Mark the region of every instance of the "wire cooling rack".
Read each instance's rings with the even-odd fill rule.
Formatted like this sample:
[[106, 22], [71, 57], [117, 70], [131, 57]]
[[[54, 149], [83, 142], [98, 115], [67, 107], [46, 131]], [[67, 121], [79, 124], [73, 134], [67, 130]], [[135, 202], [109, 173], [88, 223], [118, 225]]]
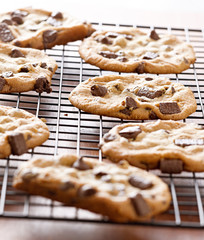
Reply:
[[[76, 153], [82, 155], [95, 158], [101, 160], [102, 156], [98, 146], [100, 138], [115, 125], [128, 121], [114, 118], [100, 116], [89, 114], [79, 110], [71, 105], [68, 99], [69, 93], [81, 82], [91, 77], [102, 75], [113, 74], [113, 72], [105, 71], [84, 62], [80, 57], [78, 51], [79, 42], [74, 42], [64, 46], [58, 46], [50, 50], [46, 50], [46, 53], [54, 58], [58, 64], [58, 69], [53, 77], [52, 84], [53, 90], [51, 94], [44, 93], [40, 95], [35, 92], [31, 92], [16, 94], [0, 94], [0, 104], [20, 108], [28, 111], [40, 118], [45, 118], [50, 131], [50, 137], [43, 145], [38, 147], [19, 157], [13, 156], [7, 159], [0, 159], [0, 217], [36, 219], [46, 219], [100, 223], [111, 223], [99, 215], [94, 214], [87, 211], [65, 206], [58, 203], [42, 197], [28, 195], [12, 188], [12, 180], [14, 172], [18, 165], [34, 156], [51, 156], [66, 152]], [[191, 227], [200, 228], [204, 226], [204, 214], [203, 210], [204, 196], [204, 173], [192, 173], [184, 172], [181, 174], [163, 174], [158, 170], [152, 171], [162, 178], [169, 186], [172, 197], [171, 205], [168, 211], [146, 222], [133, 224], [164, 226]], [[137, 27], [147, 32], [154, 28], [159, 34], [170, 33], [192, 44], [196, 52], [197, 61], [187, 70], [180, 74], [171, 74], [167, 75], [174, 82], [179, 82], [191, 88], [195, 96], [197, 103], [197, 111], [186, 119], [185, 122], [195, 122], [199, 124], [204, 124], [204, 109], [203, 105], [204, 93], [204, 30], [198, 29], [144, 26], [129, 25], [102, 23], [92, 23], [96, 29], [107, 29], [112, 30], [118, 27]]]

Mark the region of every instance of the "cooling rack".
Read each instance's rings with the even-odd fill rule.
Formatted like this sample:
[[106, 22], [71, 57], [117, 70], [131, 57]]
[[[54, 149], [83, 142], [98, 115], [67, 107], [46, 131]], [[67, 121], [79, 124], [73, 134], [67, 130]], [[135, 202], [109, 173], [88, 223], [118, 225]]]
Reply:
[[[16, 94], [0, 94], [0, 104], [23, 109], [28, 111], [40, 118], [45, 118], [50, 132], [50, 137], [43, 145], [38, 147], [19, 157], [13, 156], [9, 158], [0, 160], [0, 217], [11, 218], [44, 219], [51, 220], [74, 221], [114, 224], [101, 216], [91, 213], [87, 211], [65, 206], [59, 203], [41, 197], [28, 195], [12, 188], [12, 180], [14, 172], [18, 165], [34, 156], [51, 156], [62, 153], [67, 152], [75, 153], [89, 157], [93, 157], [100, 160], [103, 158], [98, 146], [101, 137], [115, 125], [128, 121], [108, 117], [93, 115], [79, 110], [71, 105], [68, 99], [69, 93], [81, 82], [91, 77], [102, 75], [113, 74], [113, 72], [105, 71], [84, 62], [80, 57], [78, 52], [78, 48], [80, 41], [63, 46], [58, 46], [50, 50], [46, 50], [46, 53], [57, 61], [58, 65], [58, 69], [53, 77], [52, 84], [53, 90], [51, 94], [31, 92]], [[184, 172], [181, 174], [163, 174], [158, 170], [151, 171], [163, 179], [169, 186], [172, 197], [171, 205], [168, 211], [160, 215], [153, 218], [149, 221], [141, 223], [130, 223], [135, 224], [180, 227], [187, 227], [202, 228], [204, 225], [204, 214], [203, 210], [204, 196], [204, 173], [192, 173]], [[185, 122], [193, 122], [204, 125], [204, 110], [203, 106], [204, 92], [204, 30], [198, 29], [127, 25], [122, 24], [100, 23], [93, 23], [93, 26], [97, 29], [106, 29], [110, 30], [119, 27], [137, 27], [147, 32], [154, 28], [160, 34], [171, 33], [192, 44], [196, 53], [197, 62], [191, 66], [191, 68], [179, 74], [171, 74], [167, 75], [174, 82], [179, 82], [191, 88], [195, 96], [197, 103], [197, 111], [186, 119]]]

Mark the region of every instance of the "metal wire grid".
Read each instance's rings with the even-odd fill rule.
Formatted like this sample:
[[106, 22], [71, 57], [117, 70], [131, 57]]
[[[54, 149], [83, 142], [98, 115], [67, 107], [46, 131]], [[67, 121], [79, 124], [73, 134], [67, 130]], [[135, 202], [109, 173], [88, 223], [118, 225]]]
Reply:
[[[111, 223], [100, 216], [84, 210], [80, 210], [70, 207], [64, 206], [56, 202], [40, 197], [28, 195], [12, 188], [12, 180], [14, 172], [20, 163], [29, 159], [33, 156], [50, 156], [66, 152], [71, 152], [90, 157], [93, 157], [102, 161], [102, 155], [98, 147], [99, 141], [103, 134], [110, 130], [113, 126], [127, 121], [114, 118], [100, 116], [89, 114], [79, 110], [72, 106], [68, 100], [68, 95], [75, 86], [90, 77], [102, 75], [113, 74], [113, 72], [101, 70], [84, 62], [80, 57], [78, 53], [78, 47], [81, 42], [76, 42], [63, 46], [58, 46], [50, 50], [46, 50], [47, 54], [55, 58], [59, 67], [53, 78], [52, 83], [53, 92], [50, 94], [38, 94], [34, 92], [15, 94], [1, 94], [0, 101], [0, 105], [12, 106], [26, 110], [34, 114], [40, 118], [45, 118], [50, 131], [50, 137], [43, 145], [36, 148], [20, 157], [12, 156], [7, 159], [1, 159], [0, 164], [0, 187], [1, 192], [0, 205], [0, 217], [39, 219], [47, 219], [101, 223]], [[166, 212], [144, 223], [132, 223], [137, 224], [167, 226], [194, 227], [200, 228], [204, 226], [204, 214], [203, 210], [204, 194], [204, 174], [183, 172], [182, 174], [161, 174], [159, 170], [153, 170], [152, 172], [161, 177], [169, 186], [172, 196], [172, 201], [170, 209]], [[171, 33], [192, 44], [196, 52], [197, 61], [191, 68], [180, 74], [173, 74], [167, 75], [175, 82], [180, 82], [189, 87], [194, 93], [197, 103], [197, 111], [186, 119], [185, 122], [195, 122], [199, 124], [204, 124], [204, 109], [203, 105], [204, 91], [204, 34], [203, 30], [197, 29], [162, 27], [156, 27], [158, 34]], [[110, 30], [118, 27], [137, 27], [134, 25], [129, 25], [102, 23], [92, 23], [97, 29], [101, 28]], [[149, 32], [153, 27], [149, 26], [136, 26], [143, 30]]]

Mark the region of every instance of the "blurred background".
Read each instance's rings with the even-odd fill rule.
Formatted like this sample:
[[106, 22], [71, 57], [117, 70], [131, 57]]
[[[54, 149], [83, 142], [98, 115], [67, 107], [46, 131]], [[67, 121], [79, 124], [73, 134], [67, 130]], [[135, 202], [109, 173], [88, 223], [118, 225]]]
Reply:
[[111, 0], [97, 0], [52, 0], [48, 1], [38, 0], [33, 1], [31, 0], [7, 0], [1, 5], [0, 12], [3, 12], [27, 6], [31, 6], [35, 8], [41, 8], [49, 10], [58, 10], [65, 11], [84, 20], [99, 22], [100, 21], [118, 23], [126, 23], [142, 25], [147, 25], [168, 26], [181, 27], [204, 28], [204, 0]]

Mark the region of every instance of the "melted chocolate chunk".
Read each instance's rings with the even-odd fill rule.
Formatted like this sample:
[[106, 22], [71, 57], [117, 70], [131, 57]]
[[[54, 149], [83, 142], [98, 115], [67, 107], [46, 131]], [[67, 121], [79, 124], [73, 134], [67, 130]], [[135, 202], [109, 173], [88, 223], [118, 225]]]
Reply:
[[39, 77], [36, 81], [35, 85], [34, 86], [34, 90], [38, 93], [46, 92], [49, 93], [53, 90], [51, 89], [49, 81], [45, 78], [47, 77]]
[[39, 64], [37, 63], [33, 63], [32, 66], [35, 67]]
[[8, 25], [13, 25], [13, 24], [12, 20], [8, 19], [4, 19], [2, 22], [2, 23], [6, 23]]
[[183, 164], [182, 160], [178, 159], [162, 159], [160, 162], [160, 169], [162, 172], [163, 173], [181, 173], [183, 170]]
[[129, 97], [126, 97], [126, 108], [131, 109], [129, 110], [133, 110], [137, 108], [138, 108], [137, 105], [136, 101], [131, 97], [127, 96]]
[[139, 64], [135, 70], [136, 73], [141, 74], [145, 72], [145, 64], [146, 63], [143, 62], [139, 63]]
[[131, 202], [134, 208], [137, 215], [140, 216], [144, 216], [148, 214], [150, 210], [148, 205], [143, 197], [140, 193], [139, 193], [135, 194], [136, 195], [130, 197]]
[[204, 139], [175, 139], [175, 145], [182, 147], [184, 147], [194, 145], [204, 145]]
[[177, 103], [178, 102], [163, 102], [165, 103], [160, 103], [159, 106], [160, 112], [163, 114], [176, 114], [181, 112], [181, 111]]
[[8, 135], [8, 141], [10, 145], [11, 149], [11, 153], [14, 155], [20, 155], [26, 152], [27, 152], [27, 147], [24, 137], [25, 136], [21, 133], [13, 133], [15, 134]]
[[117, 138], [116, 135], [114, 135], [110, 133], [106, 133], [103, 138], [104, 140], [104, 142], [109, 142], [115, 140]]
[[63, 14], [60, 12], [53, 12], [51, 15], [52, 18], [61, 19], [63, 19]]
[[147, 52], [143, 55], [143, 59], [150, 60], [157, 58], [159, 55], [156, 53], [151, 52]]
[[12, 49], [11, 54], [10, 52], [10, 57], [15, 58], [21, 57], [25, 57], [25, 55], [18, 49]]
[[94, 174], [96, 177], [100, 178], [104, 176], [109, 175], [107, 173], [100, 170], [99, 171], [95, 171]]
[[150, 38], [154, 40], [159, 40], [160, 38], [158, 34], [157, 34], [155, 30], [152, 30], [150, 34]]
[[0, 23], [0, 37], [1, 41], [6, 42], [10, 42], [15, 39], [14, 35], [12, 33], [8, 27], [9, 26], [5, 23]]
[[104, 97], [105, 96], [107, 92], [107, 88], [101, 85], [96, 84], [92, 86], [91, 87], [91, 93], [93, 96], [97, 96]]
[[12, 21], [19, 25], [23, 23], [23, 18], [19, 15], [13, 15], [11, 19]]
[[111, 45], [112, 43], [112, 41], [108, 39], [109, 38], [105, 36], [103, 37], [98, 41], [101, 42], [103, 44]]
[[127, 62], [129, 60], [125, 57], [121, 57], [117, 59], [122, 62]]
[[73, 167], [79, 170], [87, 170], [92, 168], [87, 164], [87, 163], [83, 161], [83, 157], [79, 157], [81, 158], [77, 159], [77, 162], [76, 160], [72, 166]]
[[148, 98], [152, 99], [162, 96], [164, 92], [161, 90], [150, 90], [150, 88], [146, 87], [142, 87], [136, 94], [136, 95], [142, 97], [140, 96], [144, 96]]
[[140, 176], [135, 175], [131, 175], [128, 181], [133, 187], [134, 187], [142, 189], [142, 190], [150, 188], [153, 186], [152, 182], [148, 179], [146, 179]]
[[148, 81], [152, 81], [154, 79], [150, 77], [146, 77], [145, 80]]
[[47, 19], [47, 23], [55, 27], [58, 27], [62, 25], [62, 22], [55, 19], [55, 18], [50, 17]]
[[172, 86], [171, 87], [171, 91], [173, 95], [175, 92], [176, 92], [174, 87]]
[[106, 58], [110, 58], [109, 59], [113, 58], [114, 59], [118, 57], [118, 54], [114, 53], [115, 52], [105, 51], [100, 51], [99, 54]]
[[40, 66], [42, 68], [47, 68], [47, 64], [44, 62], [42, 62]]
[[35, 173], [30, 170], [28, 171], [27, 171], [24, 173], [23, 173], [22, 177], [23, 181], [27, 181], [26, 182], [30, 181], [38, 176], [38, 173]]
[[119, 135], [125, 138], [130, 139], [136, 139], [136, 138], [142, 131], [140, 127], [139, 126], [135, 126], [133, 127], [129, 127], [123, 128], [123, 129], [119, 131]]
[[68, 180], [69, 181], [65, 181], [60, 185], [59, 189], [60, 187], [60, 190], [64, 191], [69, 190], [75, 188], [75, 184], [72, 182]]
[[133, 36], [128, 34], [124, 34], [124, 37], [128, 40], [132, 40], [133, 38]]
[[52, 72], [55, 70], [51, 67], [48, 67], [48, 69], [51, 73]]
[[80, 197], [89, 197], [95, 195], [97, 192], [97, 190], [91, 186], [87, 184], [86, 184], [82, 186], [78, 189], [77, 196]]
[[119, 111], [120, 112], [126, 115], [130, 116], [132, 112], [130, 109], [126, 108]]
[[56, 40], [57, 36], [57, 31], [55, 30], [47, 30], [43, 32], [43, 42], [45, 47], [47, 47], [49, 44], [50, 43], [54, 42]]
[[20, 72], [25, 72], [25, 73], [29, 72], [29, 70], [27, 66], [24, 66], [20, 68]]
[[115, 38], [119, 36], [119, 34], [117, 33], [112, 32], [108, 32], [107, 34], [106, 32], [106, 36], [111, 38]]
[[151, 110], [149, 114], [149, 119], [154, 120], [154, 119], [158, 119], [158, 117], [155, 112]]
[[2, 91], [4, 86], [6, 85], [6, 80], [2, 77], [0, 75], [0, 91]]
[[2, 73], [2, 75], [4, 78], [8, 78], [14, 76], [13, 72], [11, 71], [6, 72]]

